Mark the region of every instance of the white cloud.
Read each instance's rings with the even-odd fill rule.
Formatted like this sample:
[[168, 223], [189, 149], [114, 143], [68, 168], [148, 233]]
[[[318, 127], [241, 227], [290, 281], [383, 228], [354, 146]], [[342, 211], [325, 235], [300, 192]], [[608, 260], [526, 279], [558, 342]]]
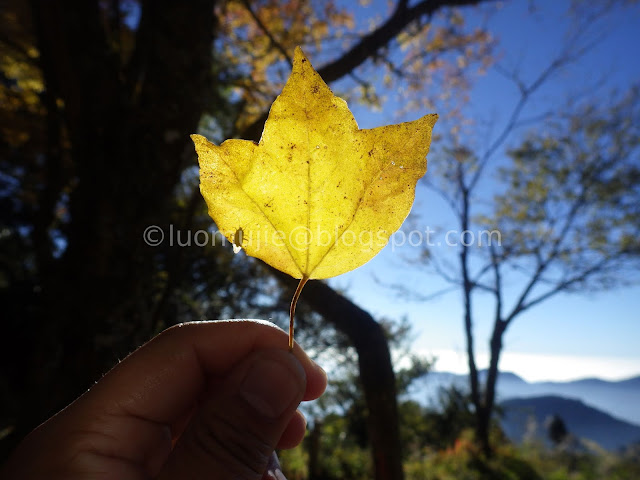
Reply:
[[[563, 355], [520, 353], [516, 352], [504, 352], [501, 356], [499, 367], [502, 371], [512, 372], [531, 382], [536, 381], [567, 381], [590, 377], [595, 377], [607, 380], [619, 380], [640, 375], [640, 358], [626, 357], [606, 357]], [[457, 373], [468, 373], [466, 353], [459, 351], [438, 349], [436, 350], [421, 350], [419, 353], [428, 357], [436, 357], [435, 370]], [[476, 356], [477, 365], [480, 370], [488, 367], [489, 357], [487, 352], [479, 352]]]

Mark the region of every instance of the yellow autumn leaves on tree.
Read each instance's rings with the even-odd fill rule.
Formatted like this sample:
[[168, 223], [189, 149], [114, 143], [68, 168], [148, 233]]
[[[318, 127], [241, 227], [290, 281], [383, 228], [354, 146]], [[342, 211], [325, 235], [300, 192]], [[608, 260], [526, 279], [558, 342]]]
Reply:
[[200, 135], [192, 135], [200, 163], [200, 189], [219, 231], [237, 247], [239, 242], [247, 254], [258, 258], [301, 281], [291, 306], [290, 349], [292, 345], [293, 314], [298, 296], [306, 280], [329, 278], [352, 270], [372, 259], [385, 245], [407, 216], [414, 200], [416, 182], [424, 175], [432, 130], [438, 115], [427, 115], [415, 121], [371, 129], [359, 129], [345, 101], [335, 96], [313, 68], [301, 49], [296, 48], [292, 72], [282, 92], [273, 103], [259, 143], [235, 139], [227, 140], [218, 147]]

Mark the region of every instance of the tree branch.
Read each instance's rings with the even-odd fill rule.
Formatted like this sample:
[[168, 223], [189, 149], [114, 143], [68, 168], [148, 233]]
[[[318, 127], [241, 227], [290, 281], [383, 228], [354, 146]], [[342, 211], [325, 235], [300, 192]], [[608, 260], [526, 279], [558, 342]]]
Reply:
[[428, 302], [448, 293], [455, 291], [459, 289], [459, 285], [455, 285], [443, 288], [427, 295], [422, 295], [413, 290], [409, 290], [405, 284], [397, 283], [384, 283], [376, 279], [376, 281], [385, 287], [397, 293], [396, 298], [401, 300], [403, 299], [415, 302]]
[[[407, 0], [401, 0], [396, 5], [394, 12], [386, 21], [370, 33], [362, 37], [360, 41], [337, 59], [316, 70], [327, 84], [331, 83], [344, 77], [352, 72], [366, 61], [375, 56], [382, 48], [386, 46], [411, 23], [423, 17], [431, 15], [443, 8], [469, 6], [491, 2], [495, 0], [424, 0], [409, 8]], [[240, 136], [246, 139], [258, 140], [269, 112], [265, 112], [243, 131]]]
[[459, 287], [463, 285], [463, 280], [453, 277], [447, 273], [447, 270], [454, 271], [453, 267], [446, 269], [442, 267], [436, 257], [431, 257], [431, 263], [436, 273], [442, 278], [449, 283], [450, 283]]
[[560, 246], [565, 238], [574, 221], [579, 210], [584, 205], [584, 192], [576, 200], [566, 218], [565, 224], [554, 242], [551, 250], [547, 257], [539, 261], [535, 272], [532, 276], [527, 285], [519, 297], [512, 311], [504, 321], [507, 325], [520, 313], [523, 311], [523, 306], [526, 302], [528, 296], [541, 279], [544, 272], [557, 256], [560, 252]]
[[318, 72], [327, 83], [332, 82], [343, 77], [361, 65], [368, 59], [374, 55], [382, 48], [387, 45], [404, 29], [413, 22], [430, 15], [443, 8], [475, 5], [488, 2], [492, 0], [424, 0], [409, 8], [407, 1], [399, 1], [392, 15], [384, 23], [371, 33], [365, 36], [355, 45], [338, 59], [320, 68]]
[[490, 262], [485, 265], [475, 274], [475, 278], [471, 280], [474, 285], [479, 283], [481, 279], [484, 275], [486, 273], [493, 268], [494, 268], [493, 262]]
[[578, 275], [572, 277], [559, 283], [552, 289], [544, 293], [524, 304], [522, 306], [519, 311], [520, 313], [535, 305], [540, 303], [576, 284], [586, 279], [594, 273], [602, 269], [611, 259], [611, 257], [606, 257], [603, 259], [584, 271]]
[[497, 322], [501, 321], [502, 317], [502, 280], [501, 276], [499, 260], [498, 260], [494, 245], [492, 244], [490, 247], [491, 261], [491, 265], [493, 269], [494, 273], [494, 278], [495, 282], [494, 291], [496, 301], [495, 310], [495, 321]]
[[[309, 281], [300, 300], [322, 316], [338, 330], [346, 335], [357, 351], [360, 375], [368, 410], [367, 419], [371, 440], [376, 479], [402, 479], [402, 470], [396, 393], [396, 382], [389, 349], [385, 334], [380, 324], [368, 313], [321, 281]], [[291, 286], [291, 277], [274, 269], [270, 269], [281, 283]]]
[[[481, 401], [478, 372], [475, 360], [475, 352], [473, 330], [472, 305], [472, 295], [473, 285], [470, 278], [469, 267], [469, 248], [463, 247], [460, 252], [460, 268], [462, 276], [463, 288], [464, 316], [464, 324], [467, 352], [471, 393], [471, 398], [476, 411], [476, 415], [481, 416], [483, 413], [483, 405]], [[469, 190], [464, 187], [463, 173], [461, 169], [461, 165], [459, 162], [458, 167], [458, 181], [460, 188], [462, 198], [462, 202], [460, 222], [461, 231], [467, 231], [469, 226], [469, 209], [470, 205]]]
[[[469, 185], [472, 190], [479, 180], [485, 167], [492, 156], [504, 142], [512, 131], [518, 126], [520, 114], [534, 92], [540, 88], [550, 76], [558, 70], [577, 60], [596, 45], [599, 43], [600, 38], [584, 45], [573, 52], [569, 49], [578, 42], [583, 30], [579, 30], [568, 43], [571, 46], [564, 48], [562, 52], [540, 73], [536, 79], [527, 86], [514, 72], [507, 72], [504, 68], [499, 68], [498, 71], [514, 82], [517, 86], [521, 94], [520, 99], [513, 109], [505, 126], [502, 131], [481, 157], [478, 162], [478, 167]], [[588, 23], [584, 25], [585, 29], [593, 19], [590, 19]]]
[[293, 62], [290, 56], [280, 42], [277, 41], [269, 30], [264, 24], [258, 16], [253, 10], [249, 0], [243, 0], [243, 4], [254, 20], [258, 26], [268, 38], [272, 46], [278, 50], [292, 67]]
[[425, 176], [422, 180], [427, 187], [432, 190], [440, 196], [443, 201], [449, 206], [456, 216], [460, 217], [460, 211], [454, 200], [446, 191], [446, 190], [436, 185], [432, 182]]

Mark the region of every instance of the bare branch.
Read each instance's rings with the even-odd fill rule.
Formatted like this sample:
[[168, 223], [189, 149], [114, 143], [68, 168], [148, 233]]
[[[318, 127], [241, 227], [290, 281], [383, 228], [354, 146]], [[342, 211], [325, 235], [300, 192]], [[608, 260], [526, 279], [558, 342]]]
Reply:
[[493, 67], [496, 72], [515, 84], [522, 95], [526, 90], [526, 86], [524, 82], [520, 77], [515, 70], [510, 70], [499, 64], [497, 64]]
[[429, 294], [421, 294], [414, 290], [408, 290], [406, 284], [398, 283], [385, 283], [376, 278], [375, 280], [386, 288], [391, 290], [396, 293], [395, 297], [400, 299], [417, 302], [428, 302], [444, 295], [458, 290], [460, 285], [454, 285], [437, 290]]
[[491, 265], [493, 269], [494, 273], [494, 279], [495, 283], [494, 288], [494, 292], [496, 301], [495, 310], [495, 321], [501, 321], [502, 317], [502, 281], [500, 267], [500, 262], [497, 256], [497, 253], [493, 244], [490, 247], [491, 261]]
[[517, 315], [523, 311], [523, 307], [526, 303], [527, 298], [533, 289], [540, 281], [544, 272], [549, 266], [558, 256], [561, 250], [560, 248], [569, 231], [574, 224], [577, 214], [584, 204], [585, 198], [583, 193], [576, 199], [569, 212], [566, 216], [564, 224], [559, 234], [553, 243], [552, 249], [544, 259], [538, 260], [538, 265], [535, 272], [530, 279], [527, 285], [519, 297], [512, 311], [505, 320], [508, 325]]
[[459, 216], [459, 210], [457, 205], [453, 198], [447, 193], [447, 191], [437, 186], [426, 177], [424, 177], [423, 181], [428, 188], [432, 190], [440, 196], [447, 204], [452, 210], [455, 214]]
[[486, 264], [475, 274], [475, 278], [472, 281], [473, 284], [479, 284], [481, 279], [489, 270], [493, 269], [493, 261], [491, 262]]
[[538, 123], [543, 122], [552, 117], [552, 111], [548, 111], [543, 113], [529, 117], [523, 118], [519, 120], [515, 123], [514, 128], [520, 128], [529, 125]]
[[472, 289], [476, 289], [484, 291], [488, 293], [496, 294], [496, 292], [495, 288], [485, 284], [478, 282], [471, 282], [470, 284], [472, 288]]
[[557, 59], [552, 61], [528, 87], [522, 87], [518, 84], [521, 94], [520, 98], [512, 110], [508, 120], [501, 132], [491, 144], [478, 161], [478, 167], [469, 184], [469, 189], [473, 189], [479, 180], [487, 164], [496, 151], [501, 147], [515, 127], [522, 111], [532, 95], [554, 71], [558, 69], [562, 63]]
[[572, 286], [585, 280], [593, 274], [603, 269], [607, 263], [611, 261], [611, 257], [606, 257], [591, 267], [581, 272], [581, 273], [559, 283], [553, 288], [542, 294], [523, 304], [518, 313], [520, 313], [544, 301], [561, 292], [565, 291]]
[[[446, 281], [459, 287], [463, 285], [463, 280], [451, 276], [448, 272], [455, 271], [452, 265], [448, 265], [448, 268], [444, 268], [439, 262], [441, 262], [435, 257], [431, 257], [431, 264], [436, 274], [437, 274]], [[440, 260], [444, 263], [448, 263], [443, 260]]]
[[585, 30], [596, 18], [589, 18], [584, 26], [567, 42], [568, 46], [563, 49], [559, 55], [550, 62], [546, 68], [541, 71], [537, 78], [527, 85], [521, 80], [515, 72], [510, 72], [501, 67], [496, 67], [497, 71], [513, 81], [521, 93], [519, 100], [512, 110], [508, 120], [503, 129], [478, 161], [478, 167], [468, 187], [473, 189], [481, 177], [484, 169], [492, 156], [502, 145], [511, 133], [518, 125], [521, 113], [533, 94], [557, 71], [576, 61], [597, 45], [602, 40], [601, 35], [574, 51], [570, 49], [578, 43]]

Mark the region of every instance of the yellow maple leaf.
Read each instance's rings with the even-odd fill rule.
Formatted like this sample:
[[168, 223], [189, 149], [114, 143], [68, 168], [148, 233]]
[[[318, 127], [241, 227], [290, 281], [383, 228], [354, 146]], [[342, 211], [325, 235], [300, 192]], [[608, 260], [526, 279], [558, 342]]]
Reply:
[[407, 216], [414, 200], [416, 183], [426, 170], [426, 159], [437, 114], [427, 115], [415, 121], [371, 129], [359, 129], [346, 103], [334, 95], [301, 51], [297, 47], [291, 75], [282, 92], [273, 103], [259, 143], [233, 139], [216, 146], [200, 135], [192, 135], [200, 163], [200, 189], [219, 231], [236, 246], [239, 231], [242, 247], [247, 253], [296, 278], [302, 279], [292, 305], [292, 315], [297, 297], [306, 280], [332, 277], [349, 271], [367, 262], [382, 249]]

